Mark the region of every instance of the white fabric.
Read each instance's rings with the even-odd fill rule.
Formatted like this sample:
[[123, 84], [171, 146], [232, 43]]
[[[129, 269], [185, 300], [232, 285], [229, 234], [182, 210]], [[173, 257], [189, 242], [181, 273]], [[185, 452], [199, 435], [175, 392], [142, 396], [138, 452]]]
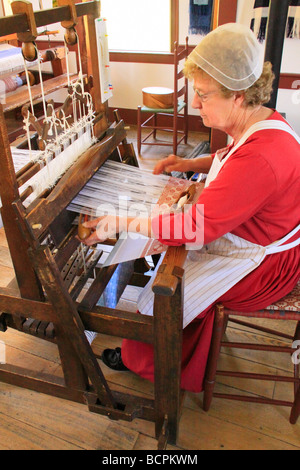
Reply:
[[84, 133], [61, 152], [36, 174], [23, 185], [19, 190], [21, 195], [28, 187], [32, 187], [33, 191], [31, 195], [24, 201], [24, 206], [27, 207], [32, 203], [34, 199], [38, 197], [45, 189], [53, 187], [57, 181], [72, 165], [82, 154], [85, 151], [93, 144], [90, 127], [88, 130]]
[[[22, 53], [21, 48], [13, 46], [6, 44], [0, 44], [0, 60], [0, 74], [1, 78], [12, 75], [11, 74], [20, 72], [24, 70], [24, 59]], [[27, 62], [28, 66], [32, 67], [33, 66], [37, 65], [38, 61], [36, 60], [33, 62]]]
[[237, 91], [248, 89], [258, 80], [262, 73], [263, 67], [263, 63], [260, 52], [260, 45], [253, 32], [246, 26], [235, 23], [229, 23], [220, 26], [205, 36], [188, 57], [199, 67], [220, 83], [230, 90]]
[[[300, 223], [296, 228], [280, 240], [265, 247], [255, 244], [229, 233], [215, 241], [205, 246], [201, 250], [189, 252], [184, 268], [185, 272], [184, 285], [183, 329], [202, 312], [236, 284], [260, 265], [267, 255], [287, 250], [300, 244]], [[225, 151], [221, 152], [220, 158], [213, 158], [216, 162], [209, 173], [207, 185], [216, 178], [221, 168], [228, 159], [253, 133], [263, 129], [276, 129], [283, 130], [289, 133], [300, 143], [299, 137], [284, 122], [276, 121], [263, 121], [254, 125], [231, 151], [226, 158], [220, 161]], [[153, 315], [154, 294], [152, 290], [152, 285], [159, 266], [157, 266], [152, 278], [140, 295], [138, 301], [138, 309], [142, 314]], [[285, 243], [299, 231], [299, 238], [294, 242], [289, 244]]]

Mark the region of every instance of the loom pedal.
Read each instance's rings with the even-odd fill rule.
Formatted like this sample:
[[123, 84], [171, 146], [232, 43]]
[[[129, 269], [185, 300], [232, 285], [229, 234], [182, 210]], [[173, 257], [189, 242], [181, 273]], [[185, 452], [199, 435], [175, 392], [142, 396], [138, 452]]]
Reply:
[[49, 322], [42, 321], [36, 320], [32, 318], [28, 318], [22, 323], [22, 327], [21, 329], [23, 332], [39, 338], [49, 340], [53, 340], [55, 336], [55, 332], [53, 323]]
[[113, 395], [117, 402], [117, 408], [112, 408], [101, 403], [98, 397], [93, 393], [87, 391], [84, 395], [89, 411], [95, 413], [107, 416], [112, 420], [119, 420], [119, 419], [130, 422], [137, 418], [142, 419], [148, 419], [154, 421], [154, 414], [153, 412], [154, 404], [153, 400], [147, 399], [142, 397], [132, 396], [118, 392], [113, 391]]

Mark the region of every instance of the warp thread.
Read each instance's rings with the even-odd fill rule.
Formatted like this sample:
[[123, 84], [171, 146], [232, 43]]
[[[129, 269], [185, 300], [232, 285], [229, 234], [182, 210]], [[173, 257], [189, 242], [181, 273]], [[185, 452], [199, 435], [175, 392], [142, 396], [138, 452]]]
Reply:
[[[254, 32], [260, 42], [264, 41], [266, 38], [267, 27], [268, 21], [270, 4], [270, 0], [255, 0], [254, 8], [253, 17], [251, 21], [250, 27]], [[291, 0], [289, 10], [287, 21], [286, 30], [286, 38], [300, 38], [300, 0]]]
[[211, 29], [212, 18], [213, 4], [213, 0], [190, 0], [189, 11], [189, 34], [198, 34], [205, 35], [209, 33]]

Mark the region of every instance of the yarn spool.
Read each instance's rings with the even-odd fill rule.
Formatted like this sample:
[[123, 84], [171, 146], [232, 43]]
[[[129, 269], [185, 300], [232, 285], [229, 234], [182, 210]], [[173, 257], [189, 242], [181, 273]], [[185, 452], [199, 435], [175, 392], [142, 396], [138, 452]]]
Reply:
[[[14, 91], [26, 83], [26, 78], [25, 73], [20, 73], [22, 74], [15, 75], [1, 79], [4, 84], [5, 89], [5, 93], [9, 93]], [[28, 74], [31, 87], [35, 84], [35, 79], [34, 75], [30, 72], [28, 72]]]
[[[36, 82], [35, 75], [30, 71], [28, 71], [28, 75], [30, 86], [33, 86]], [[26, 82], [26, 77], [25, 72], [23, 72], [19, 74], [19, 75], [24, 85]]]

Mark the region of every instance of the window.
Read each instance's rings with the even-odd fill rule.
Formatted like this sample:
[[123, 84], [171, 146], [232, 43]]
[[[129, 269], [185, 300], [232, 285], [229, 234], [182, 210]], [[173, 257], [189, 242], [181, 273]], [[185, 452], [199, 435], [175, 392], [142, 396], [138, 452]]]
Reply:
[[171, 20], [172, 6], [173, 2], [169, 0], [101, 0], [101, 16], [107, 19], [107, 27], [109, 47], [110, 51], [133, 52], [170, 52], [171, 48]]

